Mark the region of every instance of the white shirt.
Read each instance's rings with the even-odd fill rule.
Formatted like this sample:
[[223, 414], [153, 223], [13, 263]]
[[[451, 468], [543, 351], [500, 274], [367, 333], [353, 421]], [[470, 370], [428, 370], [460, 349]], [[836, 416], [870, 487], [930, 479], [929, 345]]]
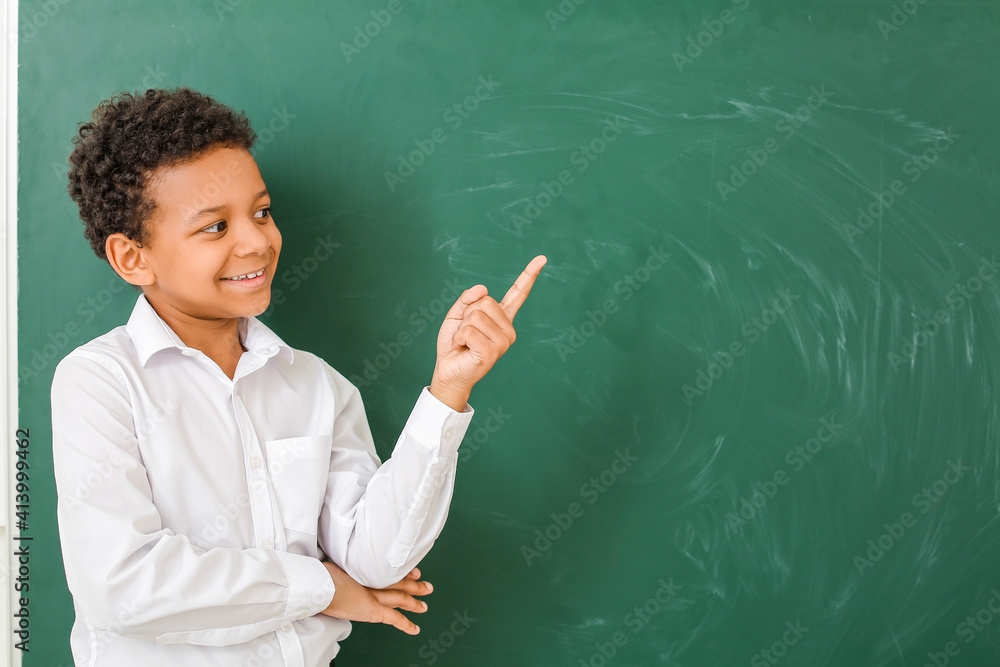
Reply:
[[203, 352], [186, 346], [140, 294], [128, 322], [72, 351], [56, 368], [51, 389], [54, 469], [58, 496], [57, 517], [67, 581], [76, 612], [70, 643], [77, 666], [207, 667], [262, 666], [326, 667], [351, 629], [350, 622], [318, 614], [331, 602], [335, 587], [321, 559], [334, 561], [362, 585], [381, 588], [402, 579], [427, 553], [445, 524], [454, 484], [458, 447], [474, 414], [470, 406], [458, 414], [423, 388], [389, 460], [380, 465], [360, 395], [347, 379], [314, 354], [291, 348], [256, 318], [239, 318], [239, 332], [245, 348], [232, 380]]

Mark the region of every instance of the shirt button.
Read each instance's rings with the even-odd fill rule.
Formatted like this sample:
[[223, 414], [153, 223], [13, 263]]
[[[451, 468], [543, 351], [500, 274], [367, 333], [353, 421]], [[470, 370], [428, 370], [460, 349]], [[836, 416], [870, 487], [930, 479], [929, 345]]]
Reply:
[[264, 549], [269, 549], [273, 548], [273, 542], [270, 540], [264, 540], [261, 545]]
[[281, 627], [282, 632], [283, 631], [287, 632], [291, 629], [291, 625], [289, 624], [287, 624]]
[[255, 455], [250, 457], [250, 464], [252, 468], [259, 468], [262, 463], [261, 457]]
[[308, 617], [308, 613], [306, 612], [302, 612], [298, 617], [299, 620], [304, 619]]
[[197, 350], [188, 348], [186, 348], [181, 350], [181, 353], [186, 356], [195, 356], [198, 352]]
[[452, 439], [454, 435], [454, 430], [451, 428], [449, 428], [445, 431], [443, 436], [445, 440], [450, 440]]

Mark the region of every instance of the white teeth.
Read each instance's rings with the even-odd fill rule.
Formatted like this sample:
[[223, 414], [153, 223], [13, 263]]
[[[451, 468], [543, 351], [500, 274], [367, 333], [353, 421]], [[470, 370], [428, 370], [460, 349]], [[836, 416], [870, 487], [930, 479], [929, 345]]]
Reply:
[[228, 280], [241, 280], [249, 278], [254, 278], [259, 276], [263, 274], [264, 270], [265, 269], [261, 269], [261, 270], [255, 273], [249, 274], [245, 274], [232, 278], [228, 278]]

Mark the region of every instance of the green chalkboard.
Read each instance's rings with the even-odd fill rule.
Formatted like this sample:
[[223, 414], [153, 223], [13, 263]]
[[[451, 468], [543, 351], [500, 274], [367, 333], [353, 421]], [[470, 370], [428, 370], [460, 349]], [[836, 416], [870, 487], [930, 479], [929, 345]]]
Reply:
[[261, 137], [255, 155], [270, 191], [285, 246], [266, 323], [292, 345], [321, 355], [361, 387], [380, 453], [386, 458], [420, 388], [430, 380], [441, 308], [457, 291], [480, 282], [500, 295], [532, 256], [544, 252], [550, 260], [518, 318], [518, 342], [471, 396], [477, 415], [463, 445], [454, 500], [446, 530], [421, 567], [436, 587], [416, 638], [385, 627], [356, 625], [337, 662], [349, 665], [989, 665], [1000, 657], [1000, 335], [1000, 124], [1000, 8], [995, 3], [634, 0], [269, 2], [246, 0], [159, 2], [20, 2], [18, 255], [20, 424], [32, 433], [33, 638], [25, 665], [68, 665], [72, 604], [63, 578], [54, 513], [48, 397], [53, 366], [72, 348], [125, 322], [136, 295], [91, 253], [65, 185], [70, 138], [98, 102], [116, 91], [188, 85], [248, 113]]

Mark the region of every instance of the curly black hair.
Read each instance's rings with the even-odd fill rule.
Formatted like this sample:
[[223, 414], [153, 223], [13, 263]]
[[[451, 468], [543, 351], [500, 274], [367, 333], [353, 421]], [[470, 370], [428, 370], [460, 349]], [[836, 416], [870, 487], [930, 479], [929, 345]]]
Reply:
[[151, 233], [144, 225], [155, 209], [155, 202], [145, 194], [148, 178], [157, 168], [171, 166], [193, 159], [216, 146], [251, 149], [257, 137], [247, 117], [210, 97], [186, 87], [172, 89], [147, 89], [143, 94], [124, 92], [101, 102], [91, 115], [92, 122], [82, 123], [72, 140], [75, 147], [69, 157], [70, 164], [68, 192], [79, 207], [80, 215], [86, 226], [84, 233], [98, 257], [107, 261], [105, 240], [114, 233], [122, 233], [140, 245], [148, 242]]

